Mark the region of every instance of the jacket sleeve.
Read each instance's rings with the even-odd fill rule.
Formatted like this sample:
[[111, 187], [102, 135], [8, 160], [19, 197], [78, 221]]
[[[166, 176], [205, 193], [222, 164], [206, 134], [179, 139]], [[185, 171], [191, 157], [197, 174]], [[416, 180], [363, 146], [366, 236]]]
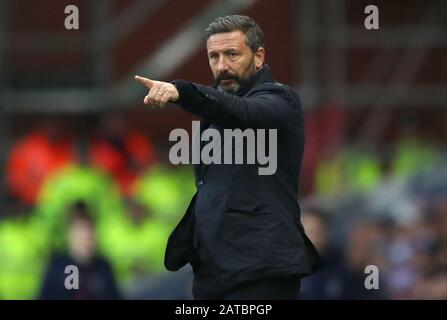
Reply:
[[281, 85], [270, 84], [264, 86], [265, 90], [260, 90], [249, 97], [239, 97], [235, 95], [226, 93], [213, 88], [181, 80], [175, 80], [171, 82], [176, 86], [179, 93], [179, 100], [176, 102], [185, 110], [201, 117], [208, 121], [225, 127], [246, 128], [283, 129], [287, 127], [294, 112], [298, 112], [298, 106], [296, 101], [288, 94], [284, 94], [285, 89], [281, 88]]

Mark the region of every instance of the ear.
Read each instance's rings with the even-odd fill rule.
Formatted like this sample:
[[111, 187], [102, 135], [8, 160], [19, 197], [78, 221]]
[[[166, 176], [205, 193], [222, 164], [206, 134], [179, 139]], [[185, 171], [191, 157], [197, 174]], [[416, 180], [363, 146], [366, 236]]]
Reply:
[[256, 69], [258, 69], [262, 68], [265, 58], [265, 49], [262, 47], [260, 47], [255, 54], [255, 65]]

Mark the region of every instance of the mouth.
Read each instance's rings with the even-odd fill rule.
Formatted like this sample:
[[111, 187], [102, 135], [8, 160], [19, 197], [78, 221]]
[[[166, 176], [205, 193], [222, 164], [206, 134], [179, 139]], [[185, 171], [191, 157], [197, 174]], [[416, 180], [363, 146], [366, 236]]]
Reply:
[[222, 80], [219, 82], [223, 85], [229, 85], [234, 83], [236, 81], [233, 79], [224, 79], [226, 80]]

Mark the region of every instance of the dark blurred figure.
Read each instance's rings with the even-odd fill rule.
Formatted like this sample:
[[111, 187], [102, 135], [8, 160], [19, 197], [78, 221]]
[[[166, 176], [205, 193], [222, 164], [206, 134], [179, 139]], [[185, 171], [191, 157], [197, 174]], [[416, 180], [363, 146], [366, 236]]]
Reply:
[[[70, 213], [70, 224], [68, 230], [68, 252], [64, 254], [58, 254], [53, 256], [48, 266], [41, 292], [40, 299], [64, 299], [68, 300], [75, 299], [119, 299], [120, 295], [117, 288], [112, 269], [108, 261], [96, 252], [96, 240], [94, 222], [84, 203], [79, 202], [75, 204]], [[79, 271], [79, 289], [67, 289], [65, 286], [66, 279], [71, 275], [64, 272], [68, 265], [73, 265], [77, 267]]]
[[[345, 256], [344, 266], [341, 271], [341, 275], [343, 279], [343, 286], [340, 298], [352, 300], [383, 299], [389, 299], [385, 282], [386, 262], [385, 257], [386, 237], [384, 228], [379, 223], [368, 221], [364, 221], [356, 224], [349, 230], [348, 239]], [[369, 275], [364, 269], [370, 265], [377, 266], [379, 273], [379, 289], [367, 289], [364, 282]]]
[[[308, 208], [302, 212], [301, 219], [307, 234], [325, 261], [325, 266], [312, 276], [303, 279], [299, 299], [309, 300], [346, 299], [350, 300], [361, 299], [387, 299], [384, 273], [385, 269], [384, 262], [384, 233], [378, 224], [366, 222], [356, 224], [349, 231], [345, 252], [340, 252], [335, 247], [330, 245], [329, 236], [329, 228], [331, 224], [327, 213], [318, 208]], [[379, 289], [366, 289], [365, 280], [370, 273], [365, 273], [365, 268], [369, 265], [376, 265], [379, 269]]]
[[341, 297], [343, 289], [343, 280], [341, 276], [342, 269], [341, 264], [341, 256], [337, 253], [335, 249], [330, 246], [328, 240], [328, 219], [327, 214], [316, 208], [310, 208], [302, 211], [301, 220], [305, 229], [306, 233], [319, 251], [325, 262], [325, 266], [310, 277], [302, 278], [301, 289], [299, 299], [337, 299]]

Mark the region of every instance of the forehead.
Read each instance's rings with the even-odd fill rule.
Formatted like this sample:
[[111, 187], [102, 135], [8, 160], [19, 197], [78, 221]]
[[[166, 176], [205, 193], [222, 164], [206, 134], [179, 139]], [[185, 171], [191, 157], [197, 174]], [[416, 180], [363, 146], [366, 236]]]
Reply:
[[241, 31], [232, 31], [234, 32], [218, 33], [210, 36], [207, 42], [207, 52], [214, 51], [218, 51], [225, 50], [231, 48], [239, 49], [248, 48], [245, 42], [246, 38], [245, 34]]

